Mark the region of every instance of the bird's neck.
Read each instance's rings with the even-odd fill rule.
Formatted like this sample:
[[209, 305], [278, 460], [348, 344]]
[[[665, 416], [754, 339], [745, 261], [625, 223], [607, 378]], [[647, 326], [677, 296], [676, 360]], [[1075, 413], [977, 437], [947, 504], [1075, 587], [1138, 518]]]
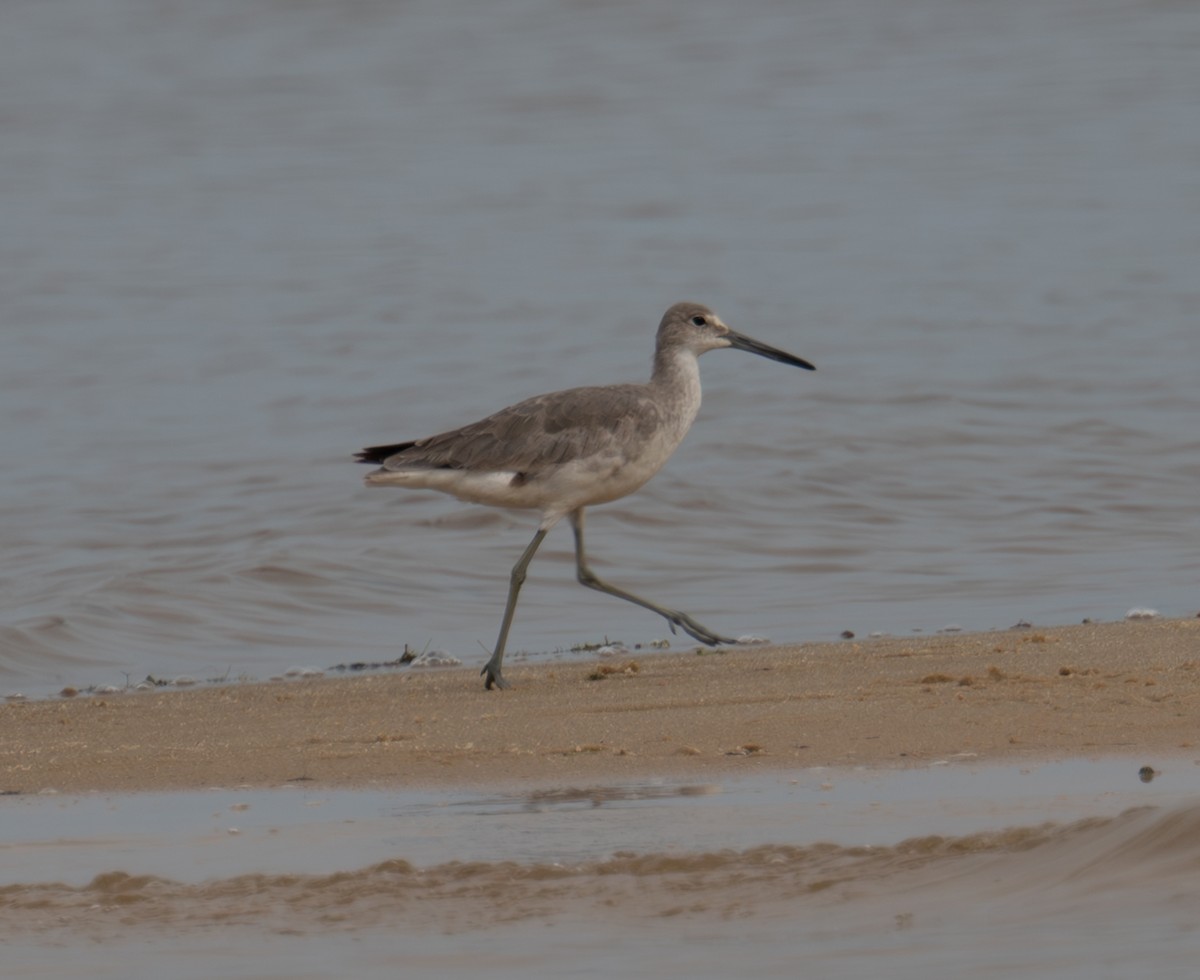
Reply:
[[656, 351], [650, 386], [668, 391], [673, 395], [673, 400], [690, 421], [699, 409], [701, 398], [701, 389], [698, 360], [695, 354], [685, 349], [676, 349], [667, 351]]

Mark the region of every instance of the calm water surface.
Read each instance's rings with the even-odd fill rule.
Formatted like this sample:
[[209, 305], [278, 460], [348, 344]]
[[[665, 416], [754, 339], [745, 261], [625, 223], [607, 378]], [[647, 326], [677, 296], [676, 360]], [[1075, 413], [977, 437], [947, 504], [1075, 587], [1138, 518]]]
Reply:
[[[593, 512], [590, 543], [598, 571], [729, 632], [793, 641], [856, 633], [1118, 618], [1137, 604], [1184, 616], [1200, 605], [1200, 384], [1200, 13], [1191, 4], [1022, 0], [996, 5], [950, 0], [607, 4], [544, 0], [493, 4], [70, 0], [6, 4], [0, 14], [0, 291], [0, 450], [0, 686], [33, 694], [142, 676], [267, 676], [291, 666], [392, 659], [406, 643], [481, 663], [498, 627], [510, 567], [534, 530], [534, 515], [477, 509], [436, 495], [364, 489], [350, 455], [362, 445], [432, 434], [544, 389], [645, 377], [660, 312], [681, 297], [710, 303], [735, 327], [816, 362], [815, 376], [724, 351], [704, 358], [705, 408], [678, 457], [640, 494]], [[534, 564], [509, 646], [538, 653], [607, 637], [641, 643], [667, 634], [657, 617], [575, 585], [567, 531], [557, 530]]]

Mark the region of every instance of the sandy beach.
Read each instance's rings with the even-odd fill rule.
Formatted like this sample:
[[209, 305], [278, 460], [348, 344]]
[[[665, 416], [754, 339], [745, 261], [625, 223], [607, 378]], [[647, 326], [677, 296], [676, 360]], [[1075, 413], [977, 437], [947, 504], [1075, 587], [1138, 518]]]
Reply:
[[[5, 882], [0, 892], [7, 965], [23, 975], [126, 977], [131, 955], [163, 972], [185, 951], [195, 976], [292, 976], [394, 976], [397, 971], [496, 977], [563, 974], [582, 958], [609, 974], [732, 976], [749, 961], [791, 967], [816, 962], [825, 976], [871, 976], [882, 955], [927, 977], [934, 962], [1005, 964], [1014, 976], [1046, 976], [1045, 963], [1062, 963], [1064, 936], [1093, 936], [1064, 955], [1082, 977], [1092, 962], [1123, 963], [1134, 976], [1152, 948], [1157, 976], [1194, 973], [1200, 810], [1195, 803], [1196, 713], [1200, 697], [1200, 618], [704, 651], [658, 652], [567, 663], [511, 664], [509, 691], [486, 692], [474, 667], [50, 698], [0, 705], [0, 792], [6, 794]], [[704, 935], [703, 962], [694, 958], [696, 936]]]
[[1108, 754], [1185, 753], [1195, 747], [1200, 693], [1200, 619], [1139, 621], [955, 635], [894, 637], [799, 645], [637, 654], [571, 663], [511, 665], [512, 690], [486, 693], [475, 669], [410, 670], [384, 674], [71, 697], [0, 705], [0, 792], [17, 793], [193, 789], [217, 786], [273, 787], [301, 781], [333, 787], [475, 785], [729, 774], [820, 765], [907, 766], [956, 755], [995, 760]]

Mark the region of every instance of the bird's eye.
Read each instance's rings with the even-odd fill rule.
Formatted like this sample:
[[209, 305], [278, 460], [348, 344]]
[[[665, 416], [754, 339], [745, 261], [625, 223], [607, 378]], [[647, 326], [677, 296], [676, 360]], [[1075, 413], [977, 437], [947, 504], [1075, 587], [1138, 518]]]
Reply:
[[705, 326], [707, 322], [704, 316], [700, 315], [696, 315], [691, 318], [691, 323], [695, 326], [700, 327]]

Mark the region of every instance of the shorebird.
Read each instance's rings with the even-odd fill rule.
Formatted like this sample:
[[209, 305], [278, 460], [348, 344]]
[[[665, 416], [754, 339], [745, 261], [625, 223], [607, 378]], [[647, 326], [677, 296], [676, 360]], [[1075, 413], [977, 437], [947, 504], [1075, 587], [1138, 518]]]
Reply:
[[356, 455], [357, 461], [382, 465], [364, 478], [368, 485], [438, 490], [469, 502], [498, 507], [535, 509], [542, 513], [538, 529], [512, 569], [505, 611], [495, 649], [481, 673], [487, 689], [508, 687], [501, 670], [509, 630], [528, 566], [549, 530], [566, 515], [574, 531], [577, 579], [582, 585], [637, 604], [664, 617], [671, 626], [710, 646], [737, 642], [705, 627], [686, 613], [668, 608], [602, 581], [587, 565], [584, 544], [584, 508], [622, 498], [643, 486], [675, 451], [692, 425], [702, 400], [697, 356], [711, 350], [730, 347], [811, 371], [812, 363], [732, 330], [707, 306], [681, 301], [666, 311], [657, 330], [652, 376], [648, 383], [581, 387], [539, 395], [503, 409], [473, 424], [424, 439], [365, 448]]

